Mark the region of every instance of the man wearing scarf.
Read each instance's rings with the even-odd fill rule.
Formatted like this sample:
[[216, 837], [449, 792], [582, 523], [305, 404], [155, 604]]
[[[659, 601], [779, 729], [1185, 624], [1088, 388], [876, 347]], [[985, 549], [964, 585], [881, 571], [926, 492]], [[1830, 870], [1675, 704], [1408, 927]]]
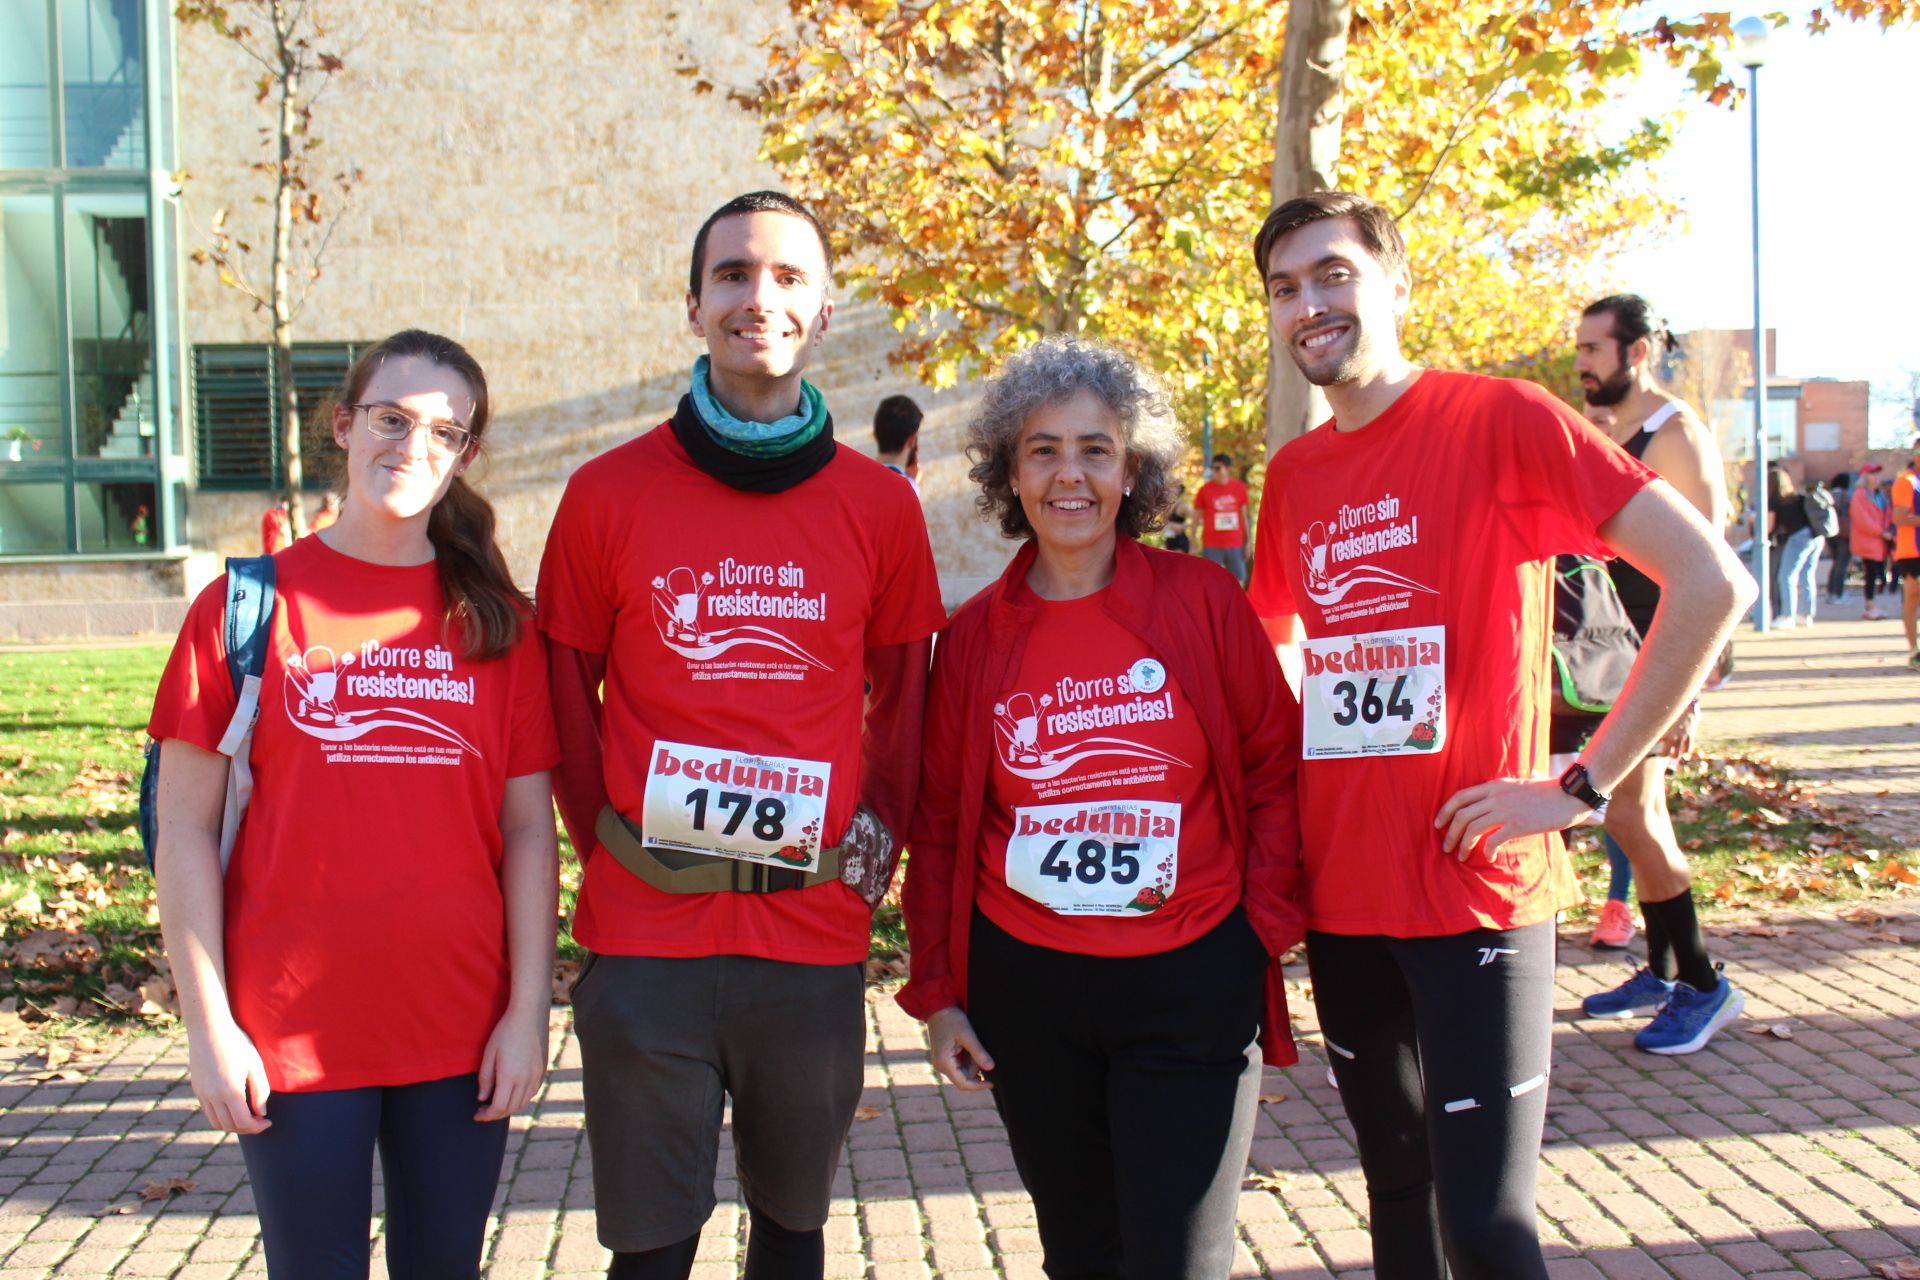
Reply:
[[540, 571], [538, 601], [564, 758], [556, 776], [560, 812], [585, 865], [573, 934], [590, 953], [574, 990], [600, 1241], [613, 1251], [612, 1280], [684, 1279], [712, 1208], [722, 1105], [731, 1100], [736, 1169], [751, 1215], [746, 1273], [750, 1280], [819, 1280], [832, 1181], [863, 1082], [864, 971], [871, 907], [883, 893], [914, 798], [930, 637], [945, 621], [924, 524], [912, 491], [855, 450], [835, 443], [824, 397], [801, 376], [832, 320], [827, 237], [811, 213], [787, 196], [761, 191], [733, 199], [710, 216], [694, 241], [687, 302], [690, 327], [708, 346], [672, 419], [580, 468], [558, 507]]

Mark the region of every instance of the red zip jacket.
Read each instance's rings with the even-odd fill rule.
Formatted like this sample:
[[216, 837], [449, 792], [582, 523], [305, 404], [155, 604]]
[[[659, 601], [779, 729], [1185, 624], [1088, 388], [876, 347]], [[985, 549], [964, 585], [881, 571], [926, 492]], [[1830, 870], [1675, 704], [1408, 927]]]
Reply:
[[[1301, 865], [1296, 791], [1300, 712], [1253, 610], [1230, 574], [1202, 558], [1148, 549], [1122, 536], [1106, 607], [1113, 620], [1146, 644], [1184, 691], [1208, 740], [1228, 837], [1246, 849], [1243, 908], [1270, 955], [1261, 1047], [1267, 1064], [1284, 1066], [1296, 1061], [1279, 958], [1304, 936], [1304, 915], [1296, 900]], [[896, 997], [902, 1008], [922, 1021], [946, 1006], [965, 1005], [969, 937], [980, 824], [989, 796], [993, 702], [1018, 672], [1036, 610], [1008, 598], [1012, 585], [1024, 581], [1038, 550], [1031, 540], [1016, 555], [1001, 578], [958, 610], [937, 643], [927, 716], [922, 781], [913, 823], [903, 901], [911, 948], [911, 979]]]

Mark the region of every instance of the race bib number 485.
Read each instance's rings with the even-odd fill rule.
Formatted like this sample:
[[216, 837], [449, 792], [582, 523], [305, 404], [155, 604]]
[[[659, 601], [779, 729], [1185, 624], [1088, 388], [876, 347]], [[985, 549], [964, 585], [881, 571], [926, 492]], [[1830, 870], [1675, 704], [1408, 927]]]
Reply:
[[660, 740], [654, 744], [644, 798], [642, 821], [644, 841], [667, 848], [807, 871], [818, 869], [831, 766], [826, 762], [752, 754]]
[[1307, 759], [1418, 754], [1439, 750], [1446, 737], [1445, 627], [1432, 626], [1303, 641], [1303, 754]]
[[1020, 807], [1013, 810], [1013, 831], [1006, 849], [1005, 880], [1011, 888], [1062, 915], [1138, 916], [1151, 913], [1166, 903], [1177, 883], [1181, 805], [1169, 802], [1116, 800]]

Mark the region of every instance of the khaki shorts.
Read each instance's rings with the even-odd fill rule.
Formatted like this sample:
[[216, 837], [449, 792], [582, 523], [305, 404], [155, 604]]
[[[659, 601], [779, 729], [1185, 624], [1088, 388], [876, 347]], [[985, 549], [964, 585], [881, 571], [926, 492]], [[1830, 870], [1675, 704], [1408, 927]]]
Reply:
[[615, 1252], [639, 1252], [676, 1243], [697, 1234], [712, 1212], [724, 1101], [731, 1098], [733, 1143], [740, 1184], [749, 1204], [788, 1230], [809, 1231], [825, 1225], [840, 1156], [864, 1082], [864, 966], [796, 964], [742, 956], [671, 958], [598, 955], [590, 957], [574, 989], [575, 1024], [582, 1050], [586, 1127], [591, 1149], [599, 1240]]

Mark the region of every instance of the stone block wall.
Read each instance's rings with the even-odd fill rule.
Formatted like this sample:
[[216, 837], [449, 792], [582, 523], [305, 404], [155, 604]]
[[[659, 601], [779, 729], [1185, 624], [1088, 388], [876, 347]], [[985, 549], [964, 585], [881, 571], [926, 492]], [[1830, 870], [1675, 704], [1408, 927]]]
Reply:
[[[531, 586], [552, 510], [568, 475], [582, 462], [669, 415], [702, 344], [687, 331], [684, 301], [690, 240], [710, 209], [742, 191], [781, 185], [777, 174], [758, 158], [754, 123], [720, 94], [698, 94], [675, 70], [684, 51], [717, 81], [745, 83], [761, 58], [756, 42], [780, 12], [772, 5], [697, 7], [660, 0], [582, 0], [558, 6], [495, 0], [436, 6], [414, 0], [321, 0], [348, 62], [315, 115], [328, 171], [351, 162], [364, 177], [338, 222], [323, 270], [297, 323], [300, 341], [372, 340], [411, 325], [445, 332], [469, 346], [487, 370], [496, 416], [478, 482], [498, 507], [508, 558], [523, 584]], [[875, 308], [843, 304], [809, 375], [826, 392], [840, 438], [871, 453], [870, 413], [884, 395], [911, 393], [929, 410], [921, 441], [922, 485], [937, 561], [952, 595], [999, 571], [1011, 549], [974, 516], [960, 437], [970, 398], [965, 388], [934, 394], [886, 363], [896, 334]], [[189, 244], [219, 206], [260, 255], [270, 241], [251, 163], [262, 154], [250, 63], [218, 37], [194, 27], [178, 32], [179, 126]], [[190, 342], [264, 341], [263, 318], [207, 268], [186, 267], [186, 331]], [[266, 494], [194, 493], [188, 509], [193, 545], [226, 554], [254, 552]]]

